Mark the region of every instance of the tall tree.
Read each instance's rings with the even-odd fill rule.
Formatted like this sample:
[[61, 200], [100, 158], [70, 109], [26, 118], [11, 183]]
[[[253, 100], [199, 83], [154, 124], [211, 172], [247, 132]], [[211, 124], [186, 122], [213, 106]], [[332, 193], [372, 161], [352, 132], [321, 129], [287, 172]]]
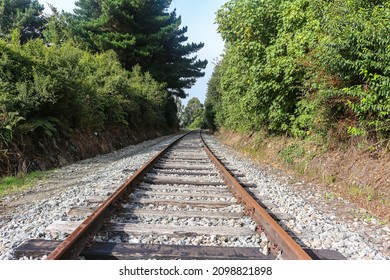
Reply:
[[221, 77], [223, 73], [223, 68], [222, 62], [216, 62], [214, 70], [211, 77], [208, 82], [207, 94], [205, 104], [205, 121], [208, 127], [212, 130], [216, 130], [218, 126], [223, 122], [217, 119], [217, 112], [219, 112], [219, 118], [221, 118], [221, 112], [223, 111], [221, 107], [221, 95], [222, 91], [221, 86]]
[[97, 52], [112, 49], [116, 51], [122, 63], [126, 69], [130, 69], [135, 65], [140, 65], [144, 71], [149, 71], [157, 81], [166, 83], [167, 88], [174, 94], [180, 97], [186, 97], [184, 89], [189, 88], [194, 84], [197, 78], [204, 76], [203, 70], [207, 64], [207, 60], [200, 60], [195, 56], [190, 56], [204, 47], [203, 43], [184, 43], [189, 39], [185, 35], [187, 27], [181, 28], [181, 17], [176, 15], [176, 11], [167, 12], [172, 0], [124, 0], [112, 1], [78, 0], [76, 4], [73, 34], [77, 41], [83, 41], [87, 48]]
[[69, 26], [69, 22], [72, 18], [72, 14], [64, 12], [59, 12], [57, 8], [50, 4], [47, 5], [50, 7], [52, 13], [50, 16], [46, 17], [47, 23], [42, 33], [46, 43], [57, 45], [59, 45], [67, 41], [70, 37]]
[[20, 37], [21, 43], [25, 43], [29, 40], [41, 37], [42, 35], [41, 33], [43, 29], [46, 22], [43, 14], [44, 6], [37, 1], [39, 0], [0, 0], [0, 37], [4, 38], [9, 37], [14, 29], [18, 29], [20, 33]]
[[196, 120], [199, 125], [202, 120], [203, 120], [204, 106], [200, 101], [198, 98], [194, 97], [188, 101], [187, 106], [186, 106], [182, 115], [182, 124], [184, 127], [188, 127], [192, 125]]

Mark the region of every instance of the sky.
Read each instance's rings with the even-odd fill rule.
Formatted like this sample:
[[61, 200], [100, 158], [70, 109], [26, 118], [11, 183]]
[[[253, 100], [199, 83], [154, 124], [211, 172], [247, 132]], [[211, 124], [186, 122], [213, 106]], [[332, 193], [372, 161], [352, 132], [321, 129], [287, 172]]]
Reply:
[[[227, 0], [172, 0], [171, 9], [176, 8], [177, 15], [182, 17], [182, 26], [187, 26], [188, 28], [186, 35], [188, 39], [187, 43], [197, 43], [202, 42], [206, 45], [196, 55], [202, 60], [207, 59], [209, 63], [205, 71], [205, 75], [203, 78], [199, 78], [194, 86], [190, 89], [186, 91], [189, 96], [183, 101], [184, 106], [192, 97], [197, 97], [203, 104], [205, 100], [207, 89], [207, 83], [211, 76], [214, 68], [213, 62], [220, 57], [223, 52], [224, 46], [223, 42], [220, 36], [216, 31], [217, 27], [215, 23], [215, 13]], [[72, 12], [75, 7], [73, 0], [38, 0], [47, 7], [47, 2], [60, 10]], [[49, 13], [50, 9], [44, 10]]]

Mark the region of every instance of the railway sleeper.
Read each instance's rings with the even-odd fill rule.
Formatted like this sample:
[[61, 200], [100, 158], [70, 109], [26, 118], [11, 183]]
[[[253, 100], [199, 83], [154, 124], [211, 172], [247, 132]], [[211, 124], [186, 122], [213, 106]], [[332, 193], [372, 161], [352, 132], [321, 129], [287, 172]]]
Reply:
[[192, 164], [194, 165], [186, 164], [187, 165], [181, 164], [165, 164], [157, 163], [154, 167], [154, 169], [158, 169], [181, 170], [193, 170], [204, 171], [208, 172], [209, 170], [213, 168], [213, 166], [209, 165], [198, 165]]
[[173, 189], [175, 192], [179, 192], [190, 191], [195, 193], [197, 192], [201, 192], [220, 193], [226, 193], [231, 194], [229, 190], [228, 189], [224, 187], [220, 187], [212, 186], [213, 187], [199, 186], [196, 187], [192, 186], [178, 185], [168, 186], [164, 185], [154, 184], [141, 183], [141, 185], [137, 187], [140, 190], [156, 191], [165, 190], [170, 193]]
[[[161, 199], [157, 200], [149, 198], [134, 198], [131, 202], [122, 206], [125, 208], [130, 208], [133, 204], [155, 205], [157, 206], [162, 205], [184, 207], [190, 206], [191, 207], [196, 207], [211, 208], [209, 207], [218, 208], [224, 208], [229, 206], [236, 205], [236, 204], [232, 202], [218, 201], [212, 201], [192, 200], [188, 200], [166, 199]], [[93, 204], [97, 204], [101, 203], [105, 201], [106, 197], [98, 196], [94, 196], [92, 197], [86, 197], [86, 201]]]
[[219, 182], [207, 180], [200, 180], [197, 178], [191, 179], [193, 178], [185, 179], [187, 178], [174, 177], [172, 176], [168, 178], [168, 176], [156, 176], [152, 177], [148, 177], [144, 178], [143, 182], [151, 184], [172, 185], [184, 185], [205, 186], [203, 185], [210, 186], [225, 186], [224, 182]]
[[[265, 255], [260, 252], [259, 248], [247, 247], [240, 248], [234, 247], [195, 246], [183, 245], [128, 244], [104, 242], [94, 242], [91, 246], [83, 250], [80, 256], [88, 260], [139, 260], [146, 259], [169, 260], [259, 260], [271, 260], [276, 258], [271, 255]], [[44, 257], [51, 253], [61, 242], [48, 240], [34, 239], [25, 242], [15, 250], [15, 258], [31, 257], [35, 259]]]
[[187, 175], [191, 176], [206, 177], [210, 176], [214, 177], [218, 177], [220, 175], [216, 172], [203, 172], [197, 171], [199, 172], [183, 171], [177, 171], [161, 169], [157, 170], [155, 169], [153, 169], [149, 171], [149, 174], [155, 174], [172, 175], [187, 176]]
[[[118, 217], [124, 216], [131, 217], [159, 217], [163, 216], [167, 217], [186, 218], [193, 218], [220, 219], [238, 219], [244, 217], [243, 212], [231, 213], [212, 211], [167, 211], [148, 209], [121, 209], [121, 213], [116, 215]], [[87, 207], [76, 207], [71, 209], [70, 209], [67, 215], [70, 218], [83, 216], [84, 217], [90, 215], [97, 208]]]
[[[188, 246], [178, 245], [128, 244], [104, 242], [94, 242], [91, 246], [85, 249], [80, 255], [82, 258], [93, 260], [139, 260], [146, 259], [169, 260], [266, 260], [272, 260], [276, 257], [273, 254], [265, 255], [260, 252], [259, 248], [247, 247], [241, 248], [231, 247]], [[36, 259], [40, 259], [50, 254], [62, 241], [58, 241], [37, 239], [32, 239], [26, 241], [14, 250], [15, 258], [19, 259], [25, 257]], [[335, 250], [328, 250], [304, 249], [314, 260], [345, 260], [346, 258]]]
[[227, 199], [234, 199], [232, 195], [227, 193], [195, 193], [173, 192], [151, 191], [138, 191], [133, 193], [133, 196], [138, 197], [161, 197], [168, 196], [172, 197], [173, 196], [176, 198], [181, 197], [179, 198], [194, 199], [222, 199], [220, 198]]
[[[209, 236], [214, 235], [230, 237], [237, 236], [251, 236], [255, 234], [255, 232], [248, 228], [237, 227], [219, 226], [212, 227], [206, 226], [182, 226], [158, 224], [150, 225], [152, 224], [118, 223], [107, 223], [101, 230], [102, 232], [115, 233], [119, 233], [127, 235], [142, 235], [149, 234], [181, 236], [189, 237], [190, 236]], [[78, 221], [57, 221], [47, 227], [46, 231], [49, 236], [55, 236], [59, 234], [64, 235], [68, 235], [74, 231], [81, 223]]]
[[[231, 213], [212, 211], [214, 212], [196, 211], [188, 211], [190, 212], [182, 211], [179, 212], [175, 211], [170, 211], [170, 212], [158, 210], [146, 209], [122, 209], [121, 214], [117, 215], [119, 217], [135, 218], [144, 217], [159, 217], [163, 216], [168, 217], [185, 218], [189, 218], [193, 217], [196, 218], [219, 219], [236, 219], [244, 217], [244, 213]], [[69, 218], [82, 217], [86, 217], [90, 215], [97, 208], [89, 207], [75, 207], [70, 209], [67, 215]], [[286, 221], [294, 219], [294, 216], [284, 213], [269, 213], [275, 220], [280, 221]]]

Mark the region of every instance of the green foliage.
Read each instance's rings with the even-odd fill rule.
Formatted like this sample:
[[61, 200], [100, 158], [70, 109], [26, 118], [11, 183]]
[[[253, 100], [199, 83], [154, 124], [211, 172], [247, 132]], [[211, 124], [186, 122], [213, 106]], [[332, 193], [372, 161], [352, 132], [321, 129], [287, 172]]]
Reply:
[[33, 132], [36, 130], [40, 130], [44, 133], [43, 134], [49, 137], [52, 137], [57, 132], [56, 125], [60, 125], [60, 121], [56, 118], [48, 116], [49, 117], [44, 117], [37, 119], [31, 119], [17, 127], [17, 132], [24, 134], [26, 133]]
[[202, 117], [203, 116], [197, 116], [191, 124], [186, 127], [189, 129], [193, 129], [193, 130], [195, 129], [204, 128], [204, 121]]
[[295, 144], [287, 147], [280, 151], [279, 154], [283, 159], [286, 163], [292, 164], [296, 161], [294, 160], [301, 159], [305, 154], [305, 150], [302, 146], [296, 145]]
[[176, 97], [172, 97], [173, 101], [175, 104], [177, 118], [180, 120], [182, 120], [182, 115], [183, 117], [185, 107], [182, 102], [180, 98]]
[[389, 122], [390, 118], [390, 57], [389, 53], [390, 45], [390, 24], [390, 9], [388, 1], [349, 1], [339, 0], [327, 5], [327, 12], [332, 14], [332, 18], [324, 18], [322, 23], [324, 35], [319, 48], [321, 55], [317, 57], [322, 66], [329, 75], [337, 75], [341, 82], [339, 87], [341, 91], [339, 95], [343, 97], [343, 107], [352, 111], [360, 126], [364, 127], [369, 131], [384, 134], [388, 134], [390, 130]]
[[48, 4], [53, 14], [46, 18], [47, 23], [42, 33], [45, 41], [49, 44], [54, 45], [52, 44], [58, 45], [63, 43], [67, 41], [71, 38], [70, 32], [67, 24], [71, 21], [71, 14], [67, 13], [60, 13], [57, 8], [49, 4]]
[[171, 0], [151, 0], [135, 1], [125, 0], [100, 2], [88, 0], [81, 0], [76, 2], [77, 8], [70, 27], [71, 34], [74, 40], [81, 44], [86, 48], [94, 52], [114, 50], [125, 68], [129, 70], [136, 65], [140, 65], [144, 72], [150, 72], [154, 79], [165, 84], [167, 88], [174, 94], [184, 98], [186, 95], [183, 89], [192, 87], [197, 78], [205, 76], [202, 70], [207, 66], [207, 62], [190, 56], [201, 49], [205, 45], [201, 43], [184, 44], [188, 39], [185, 35], [187, 27], [180, 28], [181, 18], [177, 16], [175, 11], [168, 13]]
[[165, 89], [164, 84], [161, 84], [155, 81], [149, 73], [143, 74], [140, 67], [136, 66], [132, 70], [130, 79], [129, 80], [130, 91], [134, 93], [145, 101], [141, 103], [141, 117], [143, 121], [147, 126], [152, 125], [158, 124], [165, 123], [165, 115], [167, 107], [168, 101], [168, 93]]
[[43, 29], [46, 22], [43, 14], [44, 6], [36, 0], [2, 0], [0, 3], [0, 38], [10, 38], [10, 36], [15, 29], [19, 31], [21, 35], [20, 38], [21, 43], [25, 43], [30, 40], [41, 37], [41, 33]]
[[113, 51], [99, 54], [93, 54], [79, 49], [67, 43], [57, 46], [47, 47], [42, 40], [33, 40], [21, 46], [9, 44], [5, 41], [0, 41], [0, 100], [5, 112], [16, 112], [25, 122], [18, 122], [19, 132], [23, 133], [40, 132], [50, 137], [60, 128], [65, 131], [83, 127], [102, 128], [107, 125], [126, 124], [140, 124], [156, 126], [165, 125], [165, 112], [168, 94], [163, 85], [157, 82], [148, 74], [142, 74], [140, 67], [136, 67], [130, 72], [124, 69]]
[[194, 97], [188, 101], [187, 105], [184, 110], [181, 121], [183, 127], [190, 128], [190, 129], [203, 128], [204, 126], [204, 107], [201, 103], [198, 98]]
[[221, 68], [222, 66], [220, 62], [215, 65], [214, 71], [208, 83], [207, 95], [205, 103], [205, 121], [207, 125], [210, 129], [214, 131], [223, 121], [217, 119], [217, 112], [222, 112], [221, 103]]
[[206, 120], [216, 126], [223, 126], [233, 130], [251, 131], [265, 129], [274, 133], [286, 133], [300, 138], [315, 134], [326, 136], [333, 130], [343, 131], [343, 135], [386, 137], [390, 134], [390, 77], [389, 73], [390, 65], [390, 12], [389, 1], [373, 1], [361, 0], [357, 1], [341, 0], [330, 1], [286, 0], [230, 0], [217, 12], [218, 29], [226, 45], [226, 51], [210, 82], [206, 102]]
[[182, 103], [176, 102], [181, 100], [180, 99], [176, 97], [172, 96], [169, 96], [166, 103], [165, 114], [166, 122], [169, 127], [175, 130], [179, 130], [180, 126], [180, 115], [182, 108], [180, 105]]
[[[221, 76], [221, 101], [223, 113], [223, 125], [236, 130], [258, 130], [265, 126], [273, 131], [286, 131], [290, 126], [290, 119], [294, 112], [300, 89], [299, 85], [305, 76], [300, 66], [297, 67], [298, 61], [301, 57], [305, 48], [306, 38], [298, 32], [305, 19], [294, 19], [299, 16], [288, 4], [281, 1], [243, 1], [230, 1], [218, 12], [217, 20], [221, 34], [226, 41], [228, 47], [222, 64], [223, 72]], [[280, 14], [285, 13], [289, 20], [282, 21]], [[290, 24], [294, 21], [297, 22], [296, 26]], [[301, 5], [301, 9], [305, 9], [305, 5]]]
[[13, 136], [15, 129], [18, 125], [24, 118], [20, 117], [18, 113], [16, 112], [7, 112], [5, 108], [4, 107], [0, 107], [0, 151], [2, 151], [2, 149], [7, 148], [12, 141], [13, 140]]

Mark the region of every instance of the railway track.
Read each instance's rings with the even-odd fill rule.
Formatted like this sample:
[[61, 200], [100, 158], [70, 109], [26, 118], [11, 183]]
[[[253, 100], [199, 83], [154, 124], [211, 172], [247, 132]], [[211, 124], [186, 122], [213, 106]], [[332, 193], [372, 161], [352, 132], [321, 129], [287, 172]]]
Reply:
[[245, 176], [226, 169], [216, 156], [211, 152], [200, 133], [193, 132], [184, 135], [161, 152], [135, 173], [117, 190], [105, 189], [97, 191], [95, 196], [86, 197], [87, 204], [69, 210], [66, 220], [54, 222], [46, 231], [53, 237], [68, 236], [63, 240], [28, 240], [15, 250], [15, 255], [18, 259], [24, 256], [54, 260], [59, 259], [241, 259], [269, 260], [274, 259], [343, 259], [338, 252], [303, 249], [285, 232], [275, 219], [275, 215], [263, 207], [267, 202], [260, 203], [245, 190]]

